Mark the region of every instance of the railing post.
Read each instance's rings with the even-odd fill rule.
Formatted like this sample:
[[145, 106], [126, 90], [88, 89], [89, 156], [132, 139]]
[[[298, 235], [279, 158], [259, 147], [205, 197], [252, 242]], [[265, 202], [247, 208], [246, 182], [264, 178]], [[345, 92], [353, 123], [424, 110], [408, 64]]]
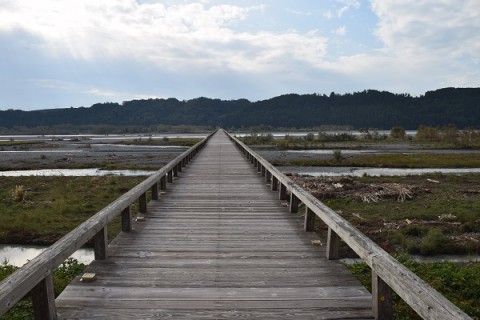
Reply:
[[261, 168], [263, 167], [261, 163], [259, 162], [261, 161], [257, 161], [257, 172], [261, 173], [259, 172], [261, 172]]
[[308, 207], [306, 207], [305, 210], [304, 229], [305, 231], [309, 232], [314, 231], [315, 225], [315, 215], [313, 211]]
[[167, 185], [166, 176], [163, 176], [160, 180], [160, 190], [165, 190], [167, 189]]
[[121, 219], [122, 231], [124, 232], [128, 232], [132, 230], [131, 225], [131, 207], [129, 206], [123, 210], [121, 214]]
[[271, 172], [267, 170], [266, 172], [265, 179], [265, 180], [267, 184], [271, 182], [271, 178], [272, 178]]
[[392, 319], [393, 315], [392, 302], [392, 289], [372, 270], [372, 308], [375, 319], [381, 320]]
[[142, 213], [146, 213], [147, 211], [147, 197], [146, 193], [143, 193], [139, 198], [139, 212]]
[[168, 176], [167, 174], [168, 178], [168, 182], [171, 183], [173, 182], [173, 170], [169, 170], [171, 171], [168, 171]]
[[278, 181], [277, 177], [273, 175], [272, 177], [271, 184], [271, 190], [273, 191], [277, 191], [278, 189]]
[[55, 301], [55, 297], [53, 285], [53, 280], [52, 273], [50, 273], [42, 280], [31, 290], [33, 307], [34, 311], [34, 319], [39, 320], [52, 320], [57, 319]]
[[339, 258], [339, 251], [340, 239], [338, 235], [329, 227], [328, 229], [327, 242], [327, 246], [326, 255], [328, 260], [338, 260]]
[[250, 163], [255, 165], [255, 161], [257, 160], [253, 157], [254, 156], [250, 154]]
[[158, 200], [158, 182], [156, 182], [151, 188], [151, 192], [152, 200]]
[[107, 252], [108, 242], [107, 230], [107, 226], [105, 224], [105, 227], [100, 230], [94, 237], [93, 239], [94, 243], [94, 254], [95, 260], [106, 260], [108, 256]]
[[266, 176], [266, 170], [265, 166], [261, 165], [260, 164], [261, 170], [261, 176], [264, 176], [262, 177]]
[[285, 185], [284, 184], [280, 182], [279, 199], [282, 200], [287, 200], [287, 190]]
[[290, 213], [297, 213], [298, 211], [299, 200], [297, 196], [292, 192], [291, 191], [290, 200], [290, 206], [289, 204]]
[[184, 161], [180, 161], [177, 165], [177, 170], [178, 172], [182, 172], [182, 162]]
[[174, 177], [178, 177], [178, 165], [175, 165], [173, 168], [173, 175]]

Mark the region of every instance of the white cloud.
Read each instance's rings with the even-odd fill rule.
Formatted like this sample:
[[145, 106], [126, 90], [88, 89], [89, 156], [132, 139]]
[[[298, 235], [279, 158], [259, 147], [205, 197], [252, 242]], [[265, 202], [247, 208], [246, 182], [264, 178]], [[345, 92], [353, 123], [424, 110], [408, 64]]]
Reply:
[[335, 34], [342, 36], [346, 35], [347, 31], [346, 26], [342, 26], [340, 27], [335, 30]]
[[326, 39], [314, 33], [301, 34], [291, 31], [276, 33], [260, 30], [254, 33], [234, 31], [234, 26], [247, 19], [251, 12], [265, 10], [264, 6], [243, 7], [232, 5], [209, 5], [204, 1], [167, 5], [163, 3], [140, 3], [135, 0], [65, 0], [61, 1], [51, 0], [3, 0], [9, 5], [0, 10], [0, 31], [23, 30], [42, 40], [42, 47], [52, 55], [63, 56], [67, 55], [80, 60], [92, 60], [102, 57], [143, 61], [168, 70], [195, 68], [204, 69], [221, 67], [238, 71], [283, 68], [287, 59], [298, 60], [315, 65], [322, 59], [326, 49]]
[[454, 59], [462, 57], [468, 57], [480, 62], [480, 2], [476, 0], [465, 0], [460, 3], [454, 0], [431, 1], [425, 0], [406, 0], [400, 1], [372, 0], [372, 8], [379, 18], [379, 24], [375, 33], [391, 53], [411, 59], [424, 61]]
[[337, 10], [337, 16], [340, 17], [349, 10], [353, 8], [355, 9], [359, 9], [360, 7], [361, 6], [359, 1], [357, 0], [337, 0], [335, 1], [339, 3], [343, 6], [341, 8]]

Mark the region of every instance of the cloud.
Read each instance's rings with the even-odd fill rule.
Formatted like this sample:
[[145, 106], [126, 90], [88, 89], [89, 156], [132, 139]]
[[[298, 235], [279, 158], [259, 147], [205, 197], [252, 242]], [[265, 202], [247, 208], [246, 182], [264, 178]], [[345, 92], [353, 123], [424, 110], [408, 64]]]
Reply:
[[173, 70], [193, 67], [202, 69], [223, 68], [237, 71], [282, 68], [286, 59], [306, 61], [316, 65], [326, 51], [326, 39], [313, 32], [302, 34], [292, 31], [277, 33], [259, 30], [253, 33], [235, 31], [235, 26], [248, 19], [250, 13], [265, 10], [265, 6], [260, 5], [247, 7], [232, 5], [208, 5], [207, 1], [187, 2], [169, 5], [162, 3], [143, 3], [133, 0], [84, 0], [80, 1], [70, 0], [57, 1], [53, 0], [16, 0], [4, 1], [9, 5], [0, 10], [0, 31], [22, 30], [39, 39], [42, 49], [53, 56], [68, 56], [80, 60], [94, 60], [100, 57], [109, 57], [115, 59], [133, 59], [150, 63], [157, 67]]
[[403, 56], [409, 59], [424, 61], [452, 59], [467, 57], [476, 61], [480, 61], [480, 2], [476, 0], [465, 0], [460, 3], [454, 0], [431, 1], [423, 0], [410, 0], [396, 1], [372, 0], [372, 9], [379, 18], [379, 22], [375, 32], [377, 36], [385, 45], [385, 49], [398, 56]]
[[361, 6], [359, 1], [357, 0], [335, 0], [343, 6], [341, 8], [336, 11], [338, 17], [342, 17], [344, 13], [353, 8], [355, 9], [359, 9], [360, 7]]
[[335, 34], [338, 35], [342, 36], [346, 35], [347, 29], [346, 31], [346, 26], [341, 26], [343, 27], [340, 27], [335, 30]]

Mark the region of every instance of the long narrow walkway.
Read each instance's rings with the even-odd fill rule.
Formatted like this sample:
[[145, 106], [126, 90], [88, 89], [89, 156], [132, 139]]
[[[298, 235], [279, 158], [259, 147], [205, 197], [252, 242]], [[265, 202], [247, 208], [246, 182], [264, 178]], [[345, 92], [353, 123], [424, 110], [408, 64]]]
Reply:
[[317, 236], [302, 230], [302, 219], [289, 213], [278, 199], [278, 195], [267, 187], [263, 179], [229, 140], [223, 131], [218, 131], [189, 166], [185, 167], [173, 184], [168, 184], [167, 192], [157, 201], [150, 201], [145, 221], [134, 223], [134, 231], [120, 234], [109, 246], [109, 258], [105, 261], [94, 261], [86, 271], [96, 273], [98, 279], [86, 284], [75, 279], [57, 299], [58, 314], [60, 318], [92, 319], [96, 318], [117, 319], [336, 319], [371, 319], [371, 296], [340, 263], [326, 260], [323, 247], [311, 246], [311, 240]]

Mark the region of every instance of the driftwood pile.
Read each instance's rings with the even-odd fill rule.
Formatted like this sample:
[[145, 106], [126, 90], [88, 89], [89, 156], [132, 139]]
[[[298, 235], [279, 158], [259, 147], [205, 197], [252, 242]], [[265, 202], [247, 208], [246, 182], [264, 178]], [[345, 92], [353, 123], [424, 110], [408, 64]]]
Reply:
[[345, 176], [339, 177], [314, 177], [294, 174], [288, 176], [314, 196], [322, 200], [339, 198], [350, 197], [359, 201], [368, 203], [377, 202], [385, 198], [394, 198], [398, 201], [403, 202], [414, 198], [423, 190], [415, 186], [397, 183], [385, 183], [367, 184], [356, 181], [350, 177]]

